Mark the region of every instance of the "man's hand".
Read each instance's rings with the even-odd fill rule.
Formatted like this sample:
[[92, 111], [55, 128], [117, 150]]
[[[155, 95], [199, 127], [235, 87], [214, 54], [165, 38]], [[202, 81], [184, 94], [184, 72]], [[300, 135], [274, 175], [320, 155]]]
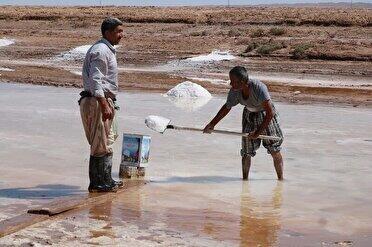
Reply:
[[105, 121], [108, 119], [113, 119], [113, 111], [109, 104], [108, 103], [106, 99], [107, 98], [101, 97], [97, 98], [97, 99], [101, 107], [102, 115], [102, 120]]
[[253, 131], [249, 133], [248, 138], [249, 139], [257, 139], [260, 134], [257, 130], [255, 131]]
[[208, 134], [212, 133], [212, 132], [214, 128], [214, 126], [210, 123], [207, 125], [206, 126], [203, 131], [203, 133], [208, 133]]

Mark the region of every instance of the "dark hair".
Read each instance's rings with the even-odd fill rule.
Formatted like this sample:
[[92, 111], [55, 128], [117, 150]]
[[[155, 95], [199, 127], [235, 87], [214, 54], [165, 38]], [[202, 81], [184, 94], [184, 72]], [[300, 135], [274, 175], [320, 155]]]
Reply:
[[234, 75], [235, 76], [242, 81], [246, 82], [247, 84], [249, 80], [249, 78], [248, 73], [245, 67], [240, 66], [236, 66], [232, 68], [229, 73], [230, 75]]
[[119, 19], [111, 17], [105, 18], [101, 25], [101, 32], [104, 37], [105, 33], [105, 32], [109, 30], [109, 31], [113, 30], [118, 26], [123, 24]]

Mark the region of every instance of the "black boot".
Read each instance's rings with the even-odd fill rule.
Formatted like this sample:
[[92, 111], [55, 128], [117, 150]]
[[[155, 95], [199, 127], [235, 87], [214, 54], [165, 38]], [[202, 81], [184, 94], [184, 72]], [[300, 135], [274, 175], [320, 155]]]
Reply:
[[107, 154], [105, 157], [105, 162], [104, 160], [105, 166], [105, 178], [106, 184], [110, 184], [110, 185], [119, 187], [123, 187], [123, 182], [121, 181], [117, 181], [113, 180], [112, 175], [112, 162], [113, 154]]
[[97, 179], [97, 170], [95, 164], [95, 157], [91, 156], [90, 155], [89, 164], [89, 175], [90, 183], [88, 189], [89, 193], [90, 192], [98, 186]]
[[89, 192], [116, 192], [117, 190], [117, 186], [113, 186], [108, 184], [106, 184], [105, 177], [105, 157], [97, 157], [91, 156], [90, 158], [89, 173], [91, 181], [89, 186], [88, 188]]

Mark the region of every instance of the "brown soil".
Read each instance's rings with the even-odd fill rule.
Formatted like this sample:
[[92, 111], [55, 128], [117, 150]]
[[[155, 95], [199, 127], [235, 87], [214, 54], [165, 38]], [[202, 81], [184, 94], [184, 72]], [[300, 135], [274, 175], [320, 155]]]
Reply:
[[[185, 79], [185, 75], [190, 72], [205, 73], [227, 73], [230, 68], [238, 63], [256, 73], [281, 72], [308, 75], [349, 76], [351, 80], [361, 78], [365, 80], [372, 77], [372, 40], [371, 13], [370, 9], [269, 7], [246, 7], [232, 8], [214, 7], [192, 8], [116, 7], [95, 8], [91, 7], [73, 7], [69, 8], [55, 7], [0, 7], [0, 37], [16, 39], [16, 44], [6, 47], [0, 47], [0, 66], [12, 68], [17, 72], [0, 71], [0, 80], [7, 81], [51, 85], [81, 87], [81, 78], [55, 65], [45, 64], [54, 57], [77, 46], [89, 44], [100, 38], [99, 26], [102, 19], [107, 15], [116, 16], [125, 21], [125, 37], [118, 51], [118, 63], [121, 68], [139, 68], [138, 71], [126, 71], [120, 73], [120, 88], [127, 90], [154, 90], [164, 92]], [[314, 85], [281, 84], [265, 81], [269, 86], [274, 98], [292, 101], [312, 101], [350, 103], [356, 105], [371, 105], [372, 93], [371, 84], [345, 88], [336, 84], [331, 87], [318, 87]], [[150, 67], [200, 54], [210, 53], [214, 49], [229, 50], [236, 56], [241, 56], [239, 60], [206, 65], [187, 71], [140, 71], [143, 66]], [[201, 82], [202, 86], [215, 93], [223, 93], [227, 91], [227, 86]], [[81, 67], [81, 61], [63, 62], [61, 66], [70, 66]], [[296, 48], [300, 56], [294, 56]], [[262, 52], [265, 48], [269, 48], [269, 52]], [[294, 91], [301, 91], [299, 95]]]

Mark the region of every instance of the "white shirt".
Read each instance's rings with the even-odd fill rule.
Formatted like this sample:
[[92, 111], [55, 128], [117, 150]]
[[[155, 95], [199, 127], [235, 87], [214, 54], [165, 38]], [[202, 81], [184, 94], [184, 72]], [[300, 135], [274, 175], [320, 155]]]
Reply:
[[106, 97], [115, 98], [118, 92], [118, 72], [116, 56], [116, 51], [114, 47], [106, 39], [102, 38], [102, 39], [95, 43], [88, 51], [85, 58], [82, 71], [83, 81], [84, 90], [89, 91], [93, 96], [98, 97]]

